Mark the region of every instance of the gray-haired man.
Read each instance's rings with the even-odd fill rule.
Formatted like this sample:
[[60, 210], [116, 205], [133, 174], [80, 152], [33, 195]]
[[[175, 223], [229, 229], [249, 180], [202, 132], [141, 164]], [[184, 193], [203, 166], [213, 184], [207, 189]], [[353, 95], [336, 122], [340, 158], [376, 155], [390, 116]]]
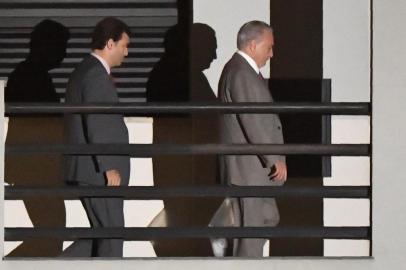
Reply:
[[[238, 50], [224, 67], [219, 84], [219, 99], [223, 102], [272, 102], [273, 100], [267, 84], [259, 71], [273, 55], [274, 36], [272, 28], [266, 23], [259, 21], [250, 21], [242, 26], [238, 32], [237, 43]], [[285, 157], [273, 155], [246, 155], [238, 156], [228, 155], [221, 158], [222, 177], [228, 184], [240, 186], [269, 186], [282, 185], [287, 177], [287, 171]], [[278, 115], [272, 114], [224, 114], [221, 120], [220, 131], [222, 143], [231, 144], [283, 144], [282, 127]], [[276, 226], [279, 222], [279, 212], [274, 198], [243, 198], [231, 201], [239, 206], [241, 221], [240, 225], [245, 227], [266, 226]], [[239, 239], [234, 241], [234, 256], [262, 257], [265, 239]]]

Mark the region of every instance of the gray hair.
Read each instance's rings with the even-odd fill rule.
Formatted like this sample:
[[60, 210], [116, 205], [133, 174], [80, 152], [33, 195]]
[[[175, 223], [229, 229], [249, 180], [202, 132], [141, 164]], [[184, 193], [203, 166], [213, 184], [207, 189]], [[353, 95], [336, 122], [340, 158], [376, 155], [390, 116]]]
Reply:
[[237, 48], [240, 50], [245, 48], [249, 43], [250, 42], [254, 40], [259, 40], [262, 35], [264, 31], [273, 31], [272, 27], [268, 24], [262, 21], [251, 21], [246, 23], [245, 23], [240, 29], [237, 36]]

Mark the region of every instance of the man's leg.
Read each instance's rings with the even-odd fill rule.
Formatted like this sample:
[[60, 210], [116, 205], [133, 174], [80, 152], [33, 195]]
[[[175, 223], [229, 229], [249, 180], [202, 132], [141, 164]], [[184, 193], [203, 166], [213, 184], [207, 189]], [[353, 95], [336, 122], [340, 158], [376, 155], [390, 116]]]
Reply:
[[[263, 227], [267, 226], [272, 227], [276, 226], [279, 222], [279, 214], [275, 199], [273, 198], [241, 198], [240, 203], [242, 218], [243, 227]], [[234, 256], [243, 257], [262, 257], [263, 253], [263, 247], [265, 243], [266, 239], [258, 238], [243, 238], [235, 241]]]
[[[61, 257], [90, 257], [94, 256], [94, 252], [93, 251], [95, 242], [91, 239], [79, 239], [75, 241], [69, 246], [69, 247], [64, 250], [60, 256]], [[81, 202], [86, 212], [91, 228], [100, 227], [100, 224], [93, 211], [90, 204], [89, 198], [82, 198]]]
[[[91, 211], [86, 211], [92, 213], [92, 215], [89, 215], [89, 219], [93, 219], [92, 223], [94, 227], [107, 228], [113, 227], [116, 228], [124, 228], [123, 199], [117, 198], [86, 198], [86, 207]], [[94, 247], [95, 249], [93, 252], [94, 256], [101, 257], [123, 257], [123, 239], [96, 239]]]
[[59, 257], [91, 257], [92, 255], [92, 242], [94, 241], [87, 239], [80, 239], [73, 242], [70, 246], [63, 251]]
[[[82, 203], [85, 209], [92, 228], [115, 227], [120, 228], [124, 228], [123, 199], [115, 198], [83, 198]], [[89, 239], [78, 239], [61, 254], [61, 257], [123, 257], [123, 239], [97, 239], [93, 240]]]

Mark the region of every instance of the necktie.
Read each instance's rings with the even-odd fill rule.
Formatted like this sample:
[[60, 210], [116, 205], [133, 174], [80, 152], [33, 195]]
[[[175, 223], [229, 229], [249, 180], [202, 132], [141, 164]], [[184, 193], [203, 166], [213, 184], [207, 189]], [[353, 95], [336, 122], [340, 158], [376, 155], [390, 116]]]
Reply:
[[263, 73], [259, 72], [259, 76], [262, 80], [266, 80], [265, 79], [262, 74]]

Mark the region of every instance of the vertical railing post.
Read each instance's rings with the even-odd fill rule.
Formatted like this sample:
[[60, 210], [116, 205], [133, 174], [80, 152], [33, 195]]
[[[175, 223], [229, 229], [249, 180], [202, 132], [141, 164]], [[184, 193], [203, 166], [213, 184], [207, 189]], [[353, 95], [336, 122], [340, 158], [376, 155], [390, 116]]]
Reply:
[[4, 203], [4, 166], [5, 140], [4, 127], [5, 123], [4, 110], [5, 103], [4, 100], [5, 80], [0, 80], [0, 248], [0, 252], [2, 259], [4, 256], [4, 208], [5, 210]]

